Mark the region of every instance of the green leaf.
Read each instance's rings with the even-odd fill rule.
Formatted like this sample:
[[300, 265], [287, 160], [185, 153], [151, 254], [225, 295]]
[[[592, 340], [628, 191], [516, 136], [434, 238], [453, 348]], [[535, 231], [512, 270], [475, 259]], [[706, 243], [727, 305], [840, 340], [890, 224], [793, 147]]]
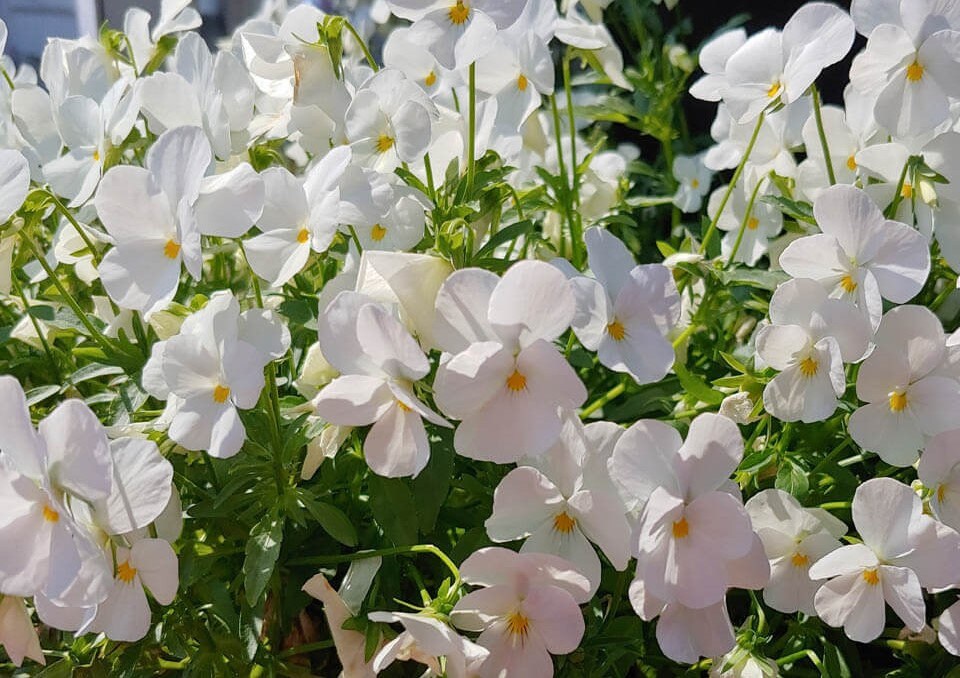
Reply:
[[776, 488], [789, 493], [802, 500], [809, 491], [809, 482], [806, 471], [787, 458], [783, 462], [777, 472], [775, 483]]
[[475, 255], [475, 259], [481, 259], [485, 257], [492, 256], [496, 248], [501, 245], [533, 231], [534, 227], [534, 223], [529, 220], [524, 220], [510, 225], [503, 228], [493, 235], [488, 240]]
[[711, 388], [704, 380], [688, 371], [684, 365], [678, 361], [674, 365], [674, 370], [681, 384], [686, 392], [694, 397], [698, 400], [711, 405], [716, 405], [722, 402], [724, 394]]
[[298, 493], [301, 501], [308, 512], [328, 534], [339, 542], [349, 547], [357, 546], [358, 540], [356, 530], [347, 515], [334, 505], [317, 500], [306, 491]]
[[446, 499], [450, 488], [450, 481], [454, 468], [454, 456], [452, 448], [447, 439], [442, 443], [432, 445], [431, 456], [428, 464], [418, 476], [410, 482], [413, 492], [417, 499], [417, 507], [420, 529], [423, 534], [428, 534], [433, 531], [442, 505]]
[[773, 271], [757, 269], [751, 269], [738, 267], [728, 270], [712, 270], [717, 278], [725, 285], [729, 286], [740, 285], [758, 288], [773, 291], [779, 285], [789, 279], [788, 275], [781, 271]]
[[264, 517], [252, 530], [246, 545], [243, 568], [246, 599], [251, 606], [256, 605], [264, 593], [279, 556], [283, 538], [284, 521], [274, 509]]
[[371, 475], [369, 479], [369, 501], [374, 518], [384, 532], [385, 536], [397, 545], [414, 545], [417, 541], [419, 532], [418, 525], [417, 505], [413, 495], [405, 481]]
[[762, 200], [778, 208], [785, 215], [798, 221], [812, 224], [816, 224], [816, 220], [813, 213], [812, 204], [805, 202], [791, 200], [782, 196], [770, 195], [762, 197]]

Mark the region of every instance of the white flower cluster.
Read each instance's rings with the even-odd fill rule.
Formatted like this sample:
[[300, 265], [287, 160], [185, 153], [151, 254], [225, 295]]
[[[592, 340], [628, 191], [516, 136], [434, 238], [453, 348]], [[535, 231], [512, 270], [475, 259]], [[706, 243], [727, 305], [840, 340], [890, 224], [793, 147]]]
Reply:
[[[633, 147], [605, 152], [578, 116], [592, 86], [633, 88], [604, 17], [609, 1], [520, 0], [385, 0], [371, 14], [394, 23], [377, 62], [354, 25], [309, 5], [268, 4], [212, 52], [195, 31], [201, 19], [185, 0], [164, 0], [155, 25], [143, 10], [129, 10], [122, 33], [104, 29], [100, 39], [50, 39], [38, 72], [0, 60], [0, 291], [22, 317], [14, 334], [56, 364], [90, 359], [101, 376], [125, 375], [142, 397], [107, 428], [94, 412], [101, 396], [65, 399], [34, 426], [23, 387], [11, 375], [0, 379], [0, 640], [12, 662], [45, 661], [31, 619], [72, 634], [101, 633], [112, 641], [140, 641], [152, 629], [150, 602], [171, 605], [179, 587], [177, 543], [185, 513], [214, 554], [218, 545], [173, 487], [175, 451], [210, 465], [212, 494], [219, 490], [215, 469], [265, 449], [276, 456], [277, 506], [254, 506], [260, 513], [311, 510], [296, 484], [309, 482], [327, 457], [361, 455], [365, 465], [349, 499], [365, 510], [380, 482], [423, 477], [443, 444], [460, 465], [489, 470], [492, 510], [458, 568], [434, 545], [332, 555], [329, 564], [403, 553], [437, 552], [455, 575], [417, 613], [369, 610], [317, 574], [302, 589], [322, 603], [345, 676], [374, 676], [395, 661], [420, 661], [432, 676], [550, 676], [555, 656], [577, 651], [587, 630], [583, 604], [604, 620], [625, 596], [670, 660], [691, 664], [710, 657], [717, 676], [776, 673], [733, 626], [726, 601], [733, 589], [757, 590], [772, 610], [814, 616], [863, 643], [883, 635], [888, 605], [911, 633], [927, 628], [927, 594], [960, 586], [960, 332], [948, 336], [936, 311], [954, 289], [960, 255], [960, 8], [931, 0], [854, 0], [851, 12], [817, 1], [801, 7], [782, 30], [729, 31], [703, 46], [694, 96], [719, 103], [710, 149], [672, 159], [673, 216], [706, 208], [705, 231], [683, 239], [664, 263], [641, 263], [609, 226], [624, 217]], [[708, 280], [748, 270], [768, 258], [771, 298], [737, 301], [766, 318], [735, 331], [741, 375], [712, 382], [739, 393], [675, 410], [669, 420], [606, 421], [604, 407], [627, 390], [658, 384], [710, 400], [716, 393], [687, 358], [694, 335], [727, 320], [707, 317]], [[896, 473], [915, 464], [921, 490], [889, 477], [868, 478], [849, 494], [855, 539], [843, 521], [748, 472], [758, 455], [788, 471], [790, 432], [825, 421], [865, 458], [875, 454]], [[249, 606], [262, 599], [281, 552], [283, 521], [274, 533], [250, 535], [244, 584]], [[868, 40], [853, 62], [844, 107], [823, 106], [815, 83], [823, 70], [845, 59], [858, 31]], [[939, 643], [960, 656], [960, 602], [939, 618]], [[46, 294], [75, 321], [63, 347], [39, 297]], [[596, 600], [611, 572], [621, 579], [604, 614]], [[712, 172], [735, 170], [728, 183], [710, 193]], [[561, 90], [551, 49], [565, 49]], [[935, 307], [908, 304], [926, 290], [936, 295]], [[191, 485], [208, 483], [186, 462], [182, 471]], [[294, 320], [291, 301], [309, 307], [309, 320]], [[401, 634], [371, 635], [386, 623], [403, 625]], [[297, 457], [294, 477], [283, 466], [292, 446]], [[591, 68], [571, 79], [574, 55]], [[83, 395], [76, 379], [54, 392]], [[763, 418], [746, 441], [739, 427]]]

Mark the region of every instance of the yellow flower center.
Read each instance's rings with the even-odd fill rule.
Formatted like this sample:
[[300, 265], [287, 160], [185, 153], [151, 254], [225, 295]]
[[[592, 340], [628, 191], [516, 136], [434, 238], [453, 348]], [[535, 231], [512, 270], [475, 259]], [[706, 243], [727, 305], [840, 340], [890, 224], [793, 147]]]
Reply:
[[564, 511], [554, 516], [553, 523], [553, 530], [562, 534], [570, 534], [573, 530], [577, 521]]
[[59, 513], [48, 505], [45, 505], [43, 508], [42, 513], [44, 520], [51, 523], [57, 523], [59, 520]]
[[424, 81], [426, 87], [431, 87], [435, 84], [437, 80], [437, 75], [432, 69], [427, 75]]
[[756, 230], [759, 225], [759, 220], [755, 217], [751, 217], [747, 223], [747, 228], [751, 230]]
[[869, 586], [876, 586], [879, 582], [879, 574], [877, 569], [869, 569], [863, 571], [862, 576]]
[[619, 320], [615, 319], [606, 326], [606, 331], [610, 336], [613, 339], [618, 342], [623, 340], [626, 336], [626, 330], [623, 324]]
[[95, 149], [93, 155], [93, 159], [95, 162], [99, 162], [101, 157], [101, 155], [99, 151], [99, 149]]
[[225, 402], [230, 394], [230, 389], [218, 384], [215, 388], [212, 397], [215, 403], [221, 404]]
[[515, 369], [513, 373], [507, 378], [506, 383], [508, 389], [514, 392], [519, 392], [525, 390], [527, 381], [525, 376]]
[[775, 81], [770, 87], [767, 92], [767, 97], [771, 99], [777, 96], [782, 90], [782, 86], [780, 81]]
[[307, 242], [310, 238], [310, 233], [308, 229], [304, 227], [299, 231], [297, 235], [297, 239], [298, 243], [303, 244]]
[[791, 563], [794, 567], [801, 568], [806, 568], [809, 564], [809, 557], [802, 553], [798, 552], [793, 554], [791, 558]]
[[393, 147], [395, 142], [394, 138], [384, 134], [382, 134], [377, 138], [376, 148], [377, 152], [381, 154], [385, 153]]
[[925, 70], [923, 66], [918, 61], [914, 60], [906, 69], [906, 76], [908, 81], [915, 82], [922, 80]]
[[397, 407], [403, 412], [410, 412], [411, 408], [404, 403], [398, 399], [397, 398], [396, 403]]
[[909, 200], [913, 198], [913, 188], [911, 184], [907, 182], [904, 182], [901, 189], [901, 198]]
[[521, 640], [525, 639], [529, 632], [530, 622], [528, 618], [518, 611], [514, 611], [509, 614], [506, 620], [508, 632], [514, 636], [519, 636]]
[[129, 561], [125, 561], [118, 566], [117, 571], [117, 578], [121, 581], [128, 584], [132, 582], [137, 573], [137, 569], [132, 567], [129, 563]]
[[891, 412], [898, 413], [906, 409], [907, 405], [907, 397], [905, 393], [900, 391], [894, 391], [889, 394], [889, 407]]
[[689, 525], [684, 516], [678, 521], [672, 523], [672, 533], [674, 537], [679, 539], [687, 537], [689, 534]]
[[840, 281], [840, 286], [845, 293], [851, 294], [857, 290], [858, 284], [851, 275], [847, 274], [842, 277]]
[[846, 165], [850, 171], [854, 171], [857, 169], [858, 165], [855, 159], [855, 155], [850, 155], [846, 161]]
[[799, 365], [800, 372], [805, 377], [810, 378], [817, 375], [819, 367], [817, 360], [810, 356], [808, 356], [801, 361]]
[[528, 85], [528, 80], [524, 74], [520, 74], [517, 80], [517, 89], [522, 92], [526, 90]]
[[691, 182], [691, 187], [694, 189], [698, 189], [700, 185], [700, 183], [698, 179], [694, 178]]
[[462, 25], [469, 19], [470, 11], [470, 7], [461, 0], [458, 0], [454, 6], [451, 6], [448, 13], [450, 21], [455, 25]]
[[180, 244], [171, 239], [166, 242], [164, 246], [163, 252], [166, 257], [170, 259], [175, 259], [179, 255], [181, 248]]
[[380, 224], [375, 224], [371, 229], [370, 235], [372, 240], [379, 242], [383, 240], [387, 233], [387, 229]]
[[936, 491], [937, 502], [943, 503], [945, 498], [946, 493], [948, 488], [946, 484], [940, 484]]

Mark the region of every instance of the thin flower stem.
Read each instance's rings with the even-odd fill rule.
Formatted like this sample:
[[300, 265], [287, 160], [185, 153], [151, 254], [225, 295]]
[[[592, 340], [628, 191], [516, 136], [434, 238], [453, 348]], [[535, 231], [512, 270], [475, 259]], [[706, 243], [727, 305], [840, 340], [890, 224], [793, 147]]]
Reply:
[[431, 544], [419, 544], [410, 546], [405, 546], [382, 549], [360, 551], [350, 554], [345, 554], [334, 556], [308, 557], [290, 560], [288, 565], [332, 565], [376, 557], [422, 553], [429, 553], [440, 559], [455, 578], [451, 591], [459, 588], [462, 582], [459, 570], [450, 558], [439, 548]]
[[752, 218], [754, 205], [760, 189], [763, 183], [764, 179], [760, 179], [754, 188], [748, 201], [745, 212], [740, 225], [735, 243], [728, 260], [725, 265], [725, 268], [733, 264], [740, 248], [745, 232]]
[[77, 232], [90, 252], [94, 263], [99, 268], [100, 262], [100, 256], [92, 241], [73, 215], [62, 203], [56, 195], [49, 191], [43, 191], [54, 205], [57, 210], [64, 216]]
[[793, 663], [801, 659], [805, 658], [809, 659], [814, 666], [822, 672], [824, 672], [824, 667], [818, 656], [811, 649], [805, 649], [780, 658], [776, 660], [776, 665], [781, 666]]
[[57, 381], [62, 381], [62, 376], [49, 344], [42, 331], [38, 321], [30, 311], [31, 305], [15, 275], [11, 275], [11, 282], [14, 290], [20, 298], [24, 306], [24, 309], [38, 337], [44, 352], [53, 370]]
[[893, 201], [888, 207], [885, 216], [888, 218], [893, 218], [896, 214], [903, 199], [903, 194], [907, 176], [912, 162], [909, 159], [905, 164], [900, 176], [895, 192]]
[[626, 379], [619, 384], [611, 389], [605, 394], [591, 403], [581, 411], [580, 415], [581, 419], [585, 419], [598, 410], [603, 407], [611, 401], [618, 397], [625, 391], [626, 385]]
[[[570, 65], [570, 56], [568, 51], [562, 62], [562, 67], [567, 107], [567, 113], [570, 136], [571, 170], [571, 192], [572, 200], [570, 216], [571, 256], [573, 265], [579, 269], [582, 264], [582, 257], [584, 245], [579, 210], [580, 203], [579, 194], [579, 180], [576, 147], [576, 136], [575, 115], [572, 92]], [[558, 145], [558, 155], [560, 150]]]
[[710, 223], [702, 241], [699, 250], [699, 254], [705, 254], [716, 229], [719, 219], [731, 196], [734, 189], [738, 182], [757, 140], [765, 118], [765, 114], [761, 113], [757, 120], [757, 123], [744, 153], [743, 157], [736, 170], [725, 192], [714, 216]]
[[7, 71], [4, 67], [0, 66], [0, 73], [3, 77], [6, 82], [11, 89], [12, 90], [16, 89], [14, 82]]
[[476, 144], [476, 66], [475, 62], [470, 64], [468, 77], [469, 99], [468, 123], [469, 127], [468, 132], [469, 140], [467, 164], [467, 196], [472, 194], [476, 170], [475, 166]]
[[811, 87], [813, 102], [813, 106], [816, 125], [824, 157], [825, 164], [830, 185], [832, 186], [837, 183], [822, 119], [821, 100], [819, 92], [815, 85]]
[[368, 47], [365, 42], [351, 22], [345, 20], [345, 25], [358, 44], [363, 53], [366, 60], [374, 72], [378, 72], [380, 70]]
[[103, 335], [90, 321], [86, 314], [55, 274], [37, 245], [27, 233], [20, 232], [22, 237], [35, 257], [38, 261], [65, 301], [90, 334], [92, 339], [97, 343], [104, 352], [108, 354], [112, 352], [112, 346]]

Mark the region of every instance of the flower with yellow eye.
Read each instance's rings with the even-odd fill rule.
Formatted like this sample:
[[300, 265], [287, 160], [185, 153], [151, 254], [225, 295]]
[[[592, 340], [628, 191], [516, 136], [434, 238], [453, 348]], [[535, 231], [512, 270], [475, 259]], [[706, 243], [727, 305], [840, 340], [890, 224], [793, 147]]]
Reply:
[[439, 117], [437, 107], [419, 84], [411, 80], [400, 70], [385, 67], [361, 85], [345, 114], [346, 133], [351, 142], [355, 162], [380, 172], [391, 172], [403, 163], [411, 163], [420, 160], [426, 152], [431, 141], [433, 120]]
[[449, 423], [422, 403], [415, 393], [414, 384], [429, 373], [429, 363], [420, 346], [403, 325], [382, 306], [362, 294], [346, 291], [340, 293], [325, 310], [318, 324], [320, 344], [326, 358], [342, 374], [321, 389], [312, 402], [315, 411], [324, 420], [342, 426], [372, 426], [365, 438], [363, 449], [366, 462], [373, 472], [386, 477], [418, 476], [430, 459], [430, 447], [423, 419], [438, 426], [450, 427]]
[[907, 305], [894, 308], [883, 317], [875, 337], [876, 347], [860, 368], [857, 379], [857, 396], [864, 404], [851, 415], [848, 426], [851, 437], [865, 450], [877, 453], [885, 462], [897, 466], [908, 466], [914, 463], [930, 437], [956, 428], [956, 413], [960, 407], [960, 383], [939, 371], [945, 354], [946, 339], [939, 319], [929, 310], [921, 306]]
[[887, 604], [911, 631], [918, 632], [926, 625], [926, 611], [922, 588], [936, 588], [953, 585], [956, 579], [955, 564], [960, 547], [960, 534], [924, 514], [919, 496], [908, 486], [891, 478], [874, 478], [860, 485], [855, 492], [852, 504], [853, 523], [863, 542], [844, 546], [827, 554], [810, 567], [809, 576], [816, 580], [828, 580], [817, 591], [814, 602], [817, 613], [824, 622], [835, 627], [842, 627], [849, 639], [865, 643], [876, 639], [884, 631]]
[[584, 384], [552, 343], [568, 328], [575, 311], [575, 297], [562, 271], [544, 262], [526, 260], [516, 263], [501, 277], [477, 268], [460, 269], [445, 280], [437, 296], [434, 340], [450, 356], [441, 361], [434, 384], [435, 400], [441, 412], [461, 420], [454, 438], [455, 450], [466, 457], [503, 463], [513, 462], [525, 455], [541, 455], [555, 443], [561, 432], [561, 419], [557, 408], [578, 408], [586, 398]]
[[[757, 187], [757, 180], [748, 177], [735, 186], [730, 198], [719, 215], [716, 215], [728, 186], [725, 185], [717, 188], [710, 196], [707, 207], [707, 213], [717, 219], [717, 227], [725, 232], [721, 244], [721, 253], [724, 258], [752, 266], [769, 251], [769, 241], [781, 233], [783, 225], [782, 213], [776, 207], [764, 201], [764, 197], [775, 192], [775, 187], [767, 177], [761, 177]], [[750, 199], [755, 189], [757, 196], [750, 206]]]
[[922, 289], [930, 270], [931, 263], [928, 239], [908, 225], [886, 219], [878, 206], [865, 191], [849, 185], [837, 185], [824, 190], [814, 203], [813, 213], [822, 233], [799, 238], [790, 243], [780, 256], [780, 265], [786, 273], [795, 278], [809, 278], [817, 281], [834, 297], [849, 299], [870, 319], [874, 328], [879, 325], [883, 299], [899, 304], [906, 303]]
[[575, 414], [571, 413], [565, 417], [563, 433], [557, 443], [541, 457], [529, 460], [530, 465], [521, 466], [505, 476], [495, 491], [492, 514], [485, 523], [486, 531], [494, 542], [503, 542], [526, 538], [520, 553], [533, 552], [548, 553], [567, 559], [589, 579], [592, 593], [600, 586], [601, 563], [591, 543], [596, 544], [617, 569], [625, 569], [629, 560], [630, 527], [626, 519], [626, 510], [616, 493], [607, 491], [611, 480], [604, 467], [604, 478], [584, 474], [584, 466], [597, 451], [588, 447], [584, 426]]
[[244, 243], [246, 256], [254, 272], [273, 286], [281, 287], [304, 268], [312, 251], [321, 252], [327, 251], [339, 228], [340, 192], [339, 184], [351, 160], [350, 147], [342, 146], [332, 150], [310, 169], [302, 180], [294, 176], [284, 168], [270, 168], [262, 173], [265, 190], [265, 202], [263, 212], [257, 223], [261, 233]]
[[527, 5], [528, 0], [387, 0], [390, 9], [396, 16], [413, 21], [409, 35], [414, 41], [427, 47], [440, 64], [448, 70], [458, 70], [466, 67], [494, 48], [496, 33], [514, 24]]
[[112, 640], [123, 642], [135, 642], [146, 636], [151, 624], [151, 611], [146, 595], [147, 589], [159, 604], [168, 605], [173, 601], [179, 586], [178, 563], [177, 557], [170, 545], [164, 540], [147, 538], [135, 542], [130, 549], [119, 547], [116, 551], [116, 570], [112, 591], [105, 601], [98, 607], [96, 616], [90, 625], [90, 630], [103, 633]]
[[206, 306], [186, 319], [177, 335], [168, 340], [155, 344], [150, 359], [144, 368], [143, 386], [152, 396], [168, 401], [164, 417], [169, 423], [168, 436], [186, 449], [207, 451], [210, 455], [221, 458], [233, 456], [241, 449], [246, 433], [237, 410], [253, 408], [264, 385], [263, 369], [267, 363], [285, 354], [290, 342], [289, 332], [269, 310], [253, 309], [241, 313], [238, 301], [230, 292], [218, 292], [212, 295]]
[[634, 586], [640, 586], [658, 609], [643, 618], [652, 618], [665, 606], [675, 603], [698, 609], [722, 603], [728, 588], [749, 581], [750, 588], [761, 588], [769, 577], [769, 566], [740, 498], [728, 490], [729, 478], [743, 458], [743, 440], [735, 422], [720, 415], [702, 414], [693, 420], [685, 442], [675, 428], [656, 420], [641, 420], [626, 430], [617, 442], [609, 464], [611, 477], [642, 507], [632, 539], [632, 552], [638, 558]]
[[519, 553], [500, 547], [488, 547], [476, 551], [461, 564], [460, 573], [465, 583], [485, 587], [467, 594], [455, 606], [450, 616], [454, 625], [467, 631], [480, 632], [476, 642], [491, 652], [482, 665], [482, 676], [553, 676], [552, 654], [567, 654], [577, 647], [586, 628], [579, 605], [590, 599], [589, 582], [569, 562], [556, 556], [538, 553]]
[[855, 33], [854, 23], [848, 14], [835, 5], [819, 2], [811, 2], [802, 6], [785, 25], [782, 32], [771, 28], [753, 35], [731, 55], [725, 64], [726, 85], [721, 94], [735, 120], [741, 123], [753, 121], [764, 111], [780, 103], [789, 104], [802, 97], [824, 68], [843, 59], [853, 44]]
[[841, 546], [839, 539], [848, 529], [844, 523], [823, 510], [806, 509], [791, 495], [781, 490], [767, 489], [752, 497], [745, 503], [745, 508], [762, 543], [771, 568], [771, 577], [763, 592], [764, 601], [772, 608], [785, 613], [803, 612], [808, 615], [815, 615], [814, 596], [820, 585], [809, 577], [809, 567], [823, 556]]
[[844, 364], [860, 361], [867, 350], [872, 332], [867, 319], [848, 302], [829, 298], [825, 289], [815, 281], [808, 279], [795, 279], [782, 284], [774, 293], [769, 308], [771, 323], [757, 331], [755, 344], [758, 357], [767, 365], [781, 371], [765, 387], [763, 395], [764, 408], [771, 414], [784, 421], [802, 421], [806, 423], [824, 420], [834, 412], [846, 388]]
[[614, 371], [628, 374], [641, 384], [659, 381], [668, 373], [674, 361], [673, 346], [666, 336], [677, 326], [680, 310], [679, 296], [672, 276], [665, 266], [658, 264], [636, 265], [632, 254], [618, 238], [605, 229], [595, 227], [587, 230], [584, 235], [590, 269], [595, 277], [581, 276], [563, 260], [555, 260], [555, 264], [572, 276], [570, 282], [577, 300], [577, 311], [572, 323], [573, 330], [585, 348], [596, 351], [601, 364]]
[[702, 154], [694, 156], [679, 155], [675, 157], [672, 168], [672, 172], [679, 185], [673, 200], [675, 206], [683, 212], [688, 213], [699, 211], [704, 196], [709, 192], [712, 175], [711, 170], [704, 165]]

